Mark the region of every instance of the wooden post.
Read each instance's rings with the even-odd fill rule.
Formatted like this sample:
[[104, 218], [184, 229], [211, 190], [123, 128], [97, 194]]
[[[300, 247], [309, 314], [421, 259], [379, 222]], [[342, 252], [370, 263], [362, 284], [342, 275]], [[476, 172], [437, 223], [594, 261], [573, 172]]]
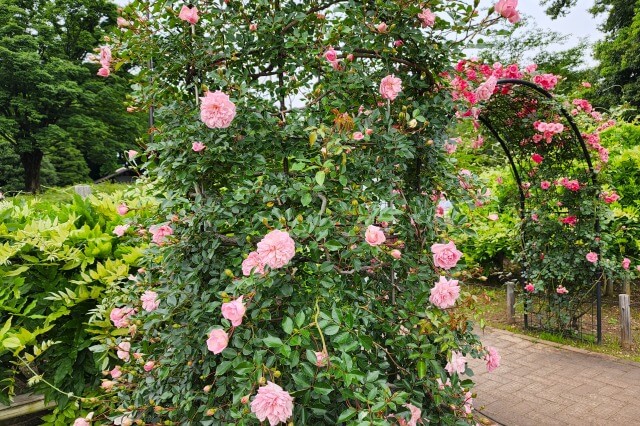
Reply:
[[511, 324], [515, 323], [515, 284], [512, 282], [508, 282], [507, 285], [507, 323]]
[[91, 194], [92, 190], [90, 186], [88, 185], [75, 185], [74, 188], [75, 192], [83, 198], [87, 197]]
[[630, 282], [628, 276], [624, 278], [622, 292], [628, 295], [631, 295]]
[[621, 337], [621, 346], [624, 348], [629, 348], [632, 342], [631, 329], [630, 299], [629, 295], [625, 294], [619, 294], [620, 323]]

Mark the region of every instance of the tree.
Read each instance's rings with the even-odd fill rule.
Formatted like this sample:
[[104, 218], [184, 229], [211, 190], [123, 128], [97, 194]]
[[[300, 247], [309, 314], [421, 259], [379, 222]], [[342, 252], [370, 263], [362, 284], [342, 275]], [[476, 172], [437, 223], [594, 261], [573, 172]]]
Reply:
[[25, 190], [36, 193], [40, 187], [40, 170], [44, 156], [49, 154], [57, 172], [61, 174], [59, 184], [68, 184], [90, 179], [116, 167], [117, 152], [133, 144], [134, 139], [141, 133], [140, 120], [127, 116], [123, 103], [127, 86], [127, 78], [118, 78], [107, 81], [95, 75], [97, 67], [86, 61], [88, 53], [94, 50], [108, 29], [115, 23], [116, 7], [107, 0], [37, 0], [0, 0], [0, 118], [0, 135], [20, 158], [24, 174]]

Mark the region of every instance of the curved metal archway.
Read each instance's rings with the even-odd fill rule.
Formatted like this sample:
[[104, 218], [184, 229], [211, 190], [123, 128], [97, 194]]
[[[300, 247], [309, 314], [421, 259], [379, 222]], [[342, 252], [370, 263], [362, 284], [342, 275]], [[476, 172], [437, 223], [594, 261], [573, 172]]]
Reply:
[[[524, 256], [523, 263], [524, 277], [531, 266], [536, 264], [538, 270], [544, 270], [544, 256], [543, 247], [536, 247], [536, 227], [540, 216], [554, 218], [555, 222], [547, 222], [547, 226], [557, 227], [558, 236], [568, 252], [575, 252], [578, 236], [574, 229], [562, 225], [558, 219], [575, 213], [580, 227], [592, 227], [595, 236], [599, 234], [600, 227], [596, 208], [585, 212], [583, 201], [592, 200], [595, 207], [598, 196], [596, 173], [585, 141], [572, 116], [554, 98], [550, 93], [534, 83], [517, 79], [501, 79], [493, 96], [484, 103], [478, 119], [489, 131], [504, 150], [519, 191], [519, 211], [521, 219], [521, 236]], [[596, 300], [597, 342], [601, 343], [601, 273], [595, 272], [593, 276], [593, 286], [582, 287], [583, 294], [575, 295], [581, 303], [593, 303], [593, 288]], [[568, 198], [556, 202], [555, 183], [564, 178], [578, 180], [585, 187]], [[533, 127], [536, 121], [564, 124], [564, 131], [547, 140]], [[553, 270], [543, 277], [555, 285]], [[532, 160], [535, 153], [544, 159], [539, 163]], [[570, 281], [572, 270], [562, 271]], [[528, 316], [524, 314], [525, 327], [529, 325]], [[547, 184], [542, 182], [551, 182], [551, 188], [543, 189]], [[597, 246], [592, 249], [597, 252]]]

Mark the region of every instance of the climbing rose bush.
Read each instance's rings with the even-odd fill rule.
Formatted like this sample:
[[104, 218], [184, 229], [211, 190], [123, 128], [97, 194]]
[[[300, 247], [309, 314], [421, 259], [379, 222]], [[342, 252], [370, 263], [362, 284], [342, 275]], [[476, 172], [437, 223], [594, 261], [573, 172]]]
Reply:
[[[121, 424], [132, 422], [179, 424], [338, 424], [361, 425], [471, 423], [472, 383], [466, 359], [485, 357], [488, 352], [473, 333], [474, 298], [464, 291], [464, 283], [455, 279], [465, 267], [464, 255], [447, 234], [447, 224], [436, 208], [445, 196], [459, 203], [475, 204], [458, 180], [473, 178], [458, 171], [446, 151], [451, 114], [460, 100], [449, 91], [443, 72], [451, 69], [470, 35], [492, 22], [462, 0], [433, 3], [388, 1], [371, 10], [368, 2], [193, 2], [189, 11], [136, 1], [124, 8], [122, 18], [130, 23], [113, 38], [117, 61], [128, 61], [142, 69], [134, 98], [135, 108], [156, 107], [153, 141], [146, 147], [146, 169], [162, 196], [162, 213], [147, 227], [151, 243], [144, 269], [133, 276], [120, 299], [119, 329], [107, 328], [111, 360], [106, 370], [117, 367], [121, 374], [105, 391], [105, 405], [90, 408]], [[131, 313], [122, 324], [125, 305]]]

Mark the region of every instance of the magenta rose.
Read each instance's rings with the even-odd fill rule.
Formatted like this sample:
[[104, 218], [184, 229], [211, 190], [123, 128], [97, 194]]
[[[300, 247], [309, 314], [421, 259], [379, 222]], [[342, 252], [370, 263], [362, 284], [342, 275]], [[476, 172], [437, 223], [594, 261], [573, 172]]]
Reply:
[[452, 240], [448, 242], [450, 243], [444, 244], [436, 243], [431, 246], [431, 250], [433, 254], [433, 258], [435, 266], [443, 269], [448, 270], [456, 266], [456, 265], [462, 256], [462, 252], [456, 249], [456, 247]]

